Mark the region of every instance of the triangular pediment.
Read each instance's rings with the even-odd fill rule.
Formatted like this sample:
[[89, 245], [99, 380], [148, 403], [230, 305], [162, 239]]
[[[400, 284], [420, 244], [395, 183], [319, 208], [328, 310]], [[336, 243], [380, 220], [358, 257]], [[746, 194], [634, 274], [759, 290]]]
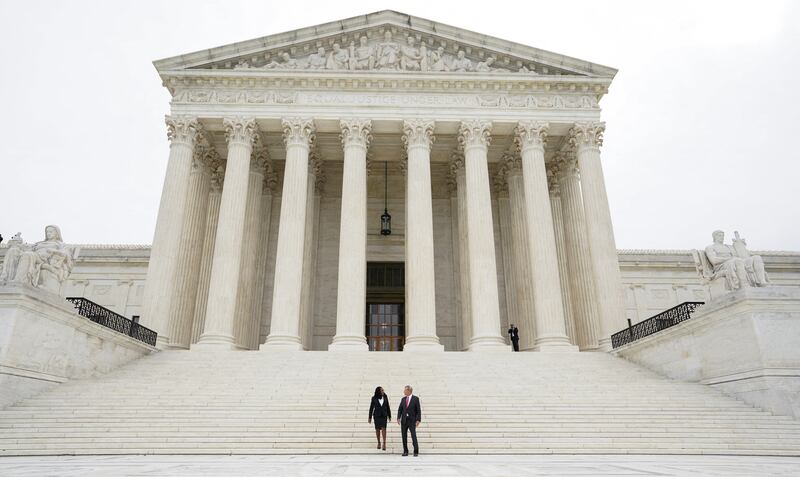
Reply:
[[235, 70], [244, 72], [267, 71], [291, 72], [297, 74], [326, 72], [405, 73], [484, 75], [504, 74], [533, 76], [556, 76], [560, 75], [613, 78], [615, 69], [393, 11], [382, 11], [371, 14], [328, 23], [165, 59], [153, 62], [160, 73], [179, 70]]

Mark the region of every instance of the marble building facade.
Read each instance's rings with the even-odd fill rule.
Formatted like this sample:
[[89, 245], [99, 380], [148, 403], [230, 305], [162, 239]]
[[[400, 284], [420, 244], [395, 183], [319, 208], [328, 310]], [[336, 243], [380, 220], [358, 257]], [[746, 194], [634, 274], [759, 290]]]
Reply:
[[[504, 329], [512, 322], [520, 326], [522, 350], [608, 350], [610, 334], [674, 303], [706, 297], [688, 252], [616, 251], [602, 168], [601, 149], [604, 126], [599, 105], [617, 70], [390, 11], [386, 11], [157, 61], [155, 65], [172, 99], [166, 120], [170, 151], [152, 247], [85, 247], [64, 292], [91, 298], [158, 331], [160, 348], [215, 348], [366, 349], [367, 269], [370, 263], [403, 263], [405, 279], [402, 301], [404, 350], [441, 350], [507, 349]], [[788, 263], [785, 278], [773, 272], [773, 281], [797, 282], [797, 256], [765, 254], [767, 265]], [[380, 217], [386, 207], [392, 218], [392, 235], [382, 235]]]

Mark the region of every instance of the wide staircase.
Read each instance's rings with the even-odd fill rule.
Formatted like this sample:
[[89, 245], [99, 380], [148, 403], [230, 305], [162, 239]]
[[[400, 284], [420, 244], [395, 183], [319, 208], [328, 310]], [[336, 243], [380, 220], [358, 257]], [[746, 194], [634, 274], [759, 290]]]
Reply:
[[[800, 421], [773, 415], [726, 396], [706, 386], [670, 381], [634, 364], [604, 353], [437, 353], [231, 352], [166, 351], [138, 360], [104, 377], [71, 382], [0, 411], [0, 455], [68, 454], [268, 454], [377, 453], [374, 428], [366, 422], [370, 397], [378, 384], [385, 388], [395, 414], [404, 384], [412, 384], [422, 403], [423, 421], [418, 431], [422, 454], [634, 453], [800, 455]], [[401, 452], [399, 425], [389, 423], [389, 452]]]

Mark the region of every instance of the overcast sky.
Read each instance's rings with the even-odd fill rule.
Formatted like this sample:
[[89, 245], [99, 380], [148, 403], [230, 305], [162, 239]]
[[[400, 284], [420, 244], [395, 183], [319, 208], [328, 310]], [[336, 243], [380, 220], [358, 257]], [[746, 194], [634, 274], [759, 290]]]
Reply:
[[6, 239], [20, 230], [27, 242], [42, 240], [44, 224], [59, 224], [68, 243], [151, 243], [168, 153], [163, 117], [168, 111], [169, 96], [152, 65], [154, 60], [380, 10], [391, 9], [617, 68], [619, 72], [601, 106], [607, 126], [602, 156], [618, 248], [695, 248], [709, 244], [711, 230], [739, 231], [753, 249], [800, 250], [800, 146], [800, 8], [785, 1], [740, 2], [546, 1], [435, 2], [431, 1], [135, 1], [0, 1], [0, 131], [0, 231]]

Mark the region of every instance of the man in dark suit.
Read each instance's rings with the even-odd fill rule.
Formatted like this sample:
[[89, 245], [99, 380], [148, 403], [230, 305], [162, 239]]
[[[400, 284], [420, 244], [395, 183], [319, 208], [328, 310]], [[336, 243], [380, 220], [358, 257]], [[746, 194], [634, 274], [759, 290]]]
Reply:
[[517, 327], [513, 324], [511, 324], [508, 333], [513, 346], [513, 351], [518, 352], [519, 350], [519, 332]]
[[419, 448], [416, 433], [416, 427], [418, 427], [421, 421], [421, 408], [419, 398], [413, 395], [413, 388], [409, 385], [404, 386], [404, 396], [401, 400], [397, 415], [398, 417], [398, 422], [401, 426], [403, 447], [403, 456], [408, 456], [407, 434], [410, 430], [414, 451], [414, 456], [418, 456], [419, 452]]

